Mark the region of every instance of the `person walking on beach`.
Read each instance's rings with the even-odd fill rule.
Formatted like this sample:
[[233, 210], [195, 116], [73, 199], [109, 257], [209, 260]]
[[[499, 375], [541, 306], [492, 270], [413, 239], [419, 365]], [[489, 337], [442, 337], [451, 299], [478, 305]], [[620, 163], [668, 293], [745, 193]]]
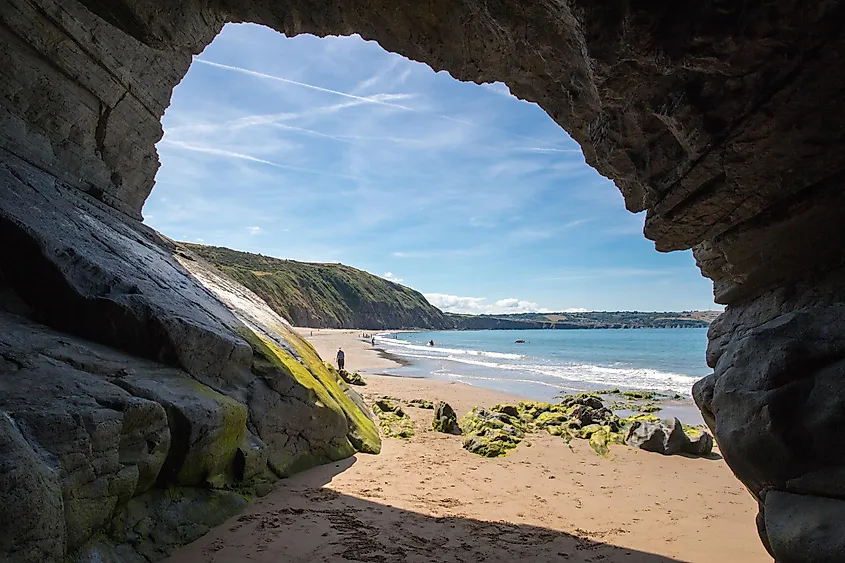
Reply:
[[339, 371], [344, 369], [345, 361], [345, 356], [344, 352], [341, 347], [340, 349], [339, 347], [337, 354], [336, 359]]
[[375, 344], [375, 340], [373, 336], [371, 340], [371, 345], [374, 346]]

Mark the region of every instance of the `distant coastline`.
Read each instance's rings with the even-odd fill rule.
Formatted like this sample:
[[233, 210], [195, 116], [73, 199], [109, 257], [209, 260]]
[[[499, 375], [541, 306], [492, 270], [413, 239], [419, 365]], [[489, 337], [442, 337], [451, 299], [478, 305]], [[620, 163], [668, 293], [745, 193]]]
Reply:
[[614, 312], [571, 312], [549, 313], [524, 313], [505, 315], [466, 315], [451, 313], [445, 313], [454, 323], [454, 330], [534, 330], [615, 329], [668, 328], [707, 328], [722, 311], [647, 312], [631, 311], [616, 311]]

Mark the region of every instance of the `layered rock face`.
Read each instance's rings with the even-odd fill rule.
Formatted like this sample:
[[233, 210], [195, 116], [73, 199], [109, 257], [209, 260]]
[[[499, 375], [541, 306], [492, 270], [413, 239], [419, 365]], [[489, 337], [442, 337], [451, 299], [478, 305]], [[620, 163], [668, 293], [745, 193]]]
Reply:
[[[515, 95], [538, 103], [582, 145], [587, 161], [618, 184], [630, 211], [647, 210], [645, 233], [663, 251], [692, 248], [703, 274], [713, 279], [716, 300], [729, 308], [711, 330], [708, 360], [715, 373], [697, 386], [695, 396], [713, 428], [727, 462], [761, 503], [760, 536], [779, 561], [828, 560], [841, 534], [841, 407], [843, 364], [843, 170], [845, 166], [845, 74], [839, 72], [845, 40], [843, 5], [835, 1], [753, 0], [746, 2], [527, 1], [293, 0], [7, 0], [0, 8], [0, 212], [3, 309], [24, 316], [4, 317], [8, 334], [23, 334], [4, 342], [0, 478], [32, 510], [4, 521], [0, 550], [13, 560], [42, 561], [63, 555], [111, 520], [145, 492], [170, 429], [170, 452], [182, 452], [195, 423], [218, 424], [228, 457], [235, 437], [262, 441], [273, 470], [285, 474], [317, 450], [314, 460], [347, 454], [355, 441], [364, 448], [367, 425], [343, 406], [319, 360], [280, 324], [266, 319], [237, 288], [208, 293], [196, 279], [214, 280], [201, 269], [192, 276], [164, 240], [135, 221], [153, 185], [161, 118], [171, 94], [192, 60], [228, 21], [262, 23], [287, 34], [357, 34], [464, 81], [505, 81]], [[103, 355], [84, 342], [106, 344], [131, 367], [143, 358], [159, 367], [138, 367], [137, 381], [98, 367], [102, 360], [69, 362], [49, 354], [62, 338], [86, 358]], [[175, 485], [203, 478], [217, 483], [234, 480], [234, 468], [173, 461], [168, 452], [155, 480]], [[179, 427], [179, 399], [186, 382], [201, 384], [195, 422]], [[71, 443], [60, 448], [46, 429], [50, 412]], [[74, 509], [92, 483], [105, 504]], [[304, 426], [314, 409], [330, 409], [321, 426]], [[169, 512], [150, 501], [144, 517]], [[327, 392], [339, 408], [324, 405]]]

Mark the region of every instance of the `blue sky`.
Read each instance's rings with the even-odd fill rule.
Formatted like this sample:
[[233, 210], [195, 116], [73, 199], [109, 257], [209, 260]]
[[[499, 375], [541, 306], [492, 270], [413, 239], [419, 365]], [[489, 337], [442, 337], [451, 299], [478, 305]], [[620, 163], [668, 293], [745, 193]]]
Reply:
[[436, 306], [462, 312], [517, 312], [533, 310], [682, 310], [714, 308], [710, 283], [701, 277], [689, 252], [661, 254], [641, 235], [644, 216], [627, 213], [616, 187], [585, 164], [579, 146], [536, 105], [514, 99], [503, 84], [479, 85], [461, 82], [353, 36], [320, 39], [312, 36], [287, 38], [269, 29], [251, 25], [229, 25], [197, 59], [176, 91], [163, 121], [166, 134], [158, 146], [162, 164], [155, 187], [143, 210], [147, 223], [173, 238], [299, 260], [344, 263], [396, 280], [425, 293]]

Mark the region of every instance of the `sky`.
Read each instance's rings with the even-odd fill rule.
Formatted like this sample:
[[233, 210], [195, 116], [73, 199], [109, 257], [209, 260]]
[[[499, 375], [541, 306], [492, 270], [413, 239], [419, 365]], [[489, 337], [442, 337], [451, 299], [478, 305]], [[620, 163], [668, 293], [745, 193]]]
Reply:
[[418, 289], [437, 307], [456, 312], [483, 313], [582, 310], [676, 311], [714, 308], [710, 282], [700, 276], [690, 252], [658, 253], [642, 235], [644, 215], [627, 213], [617, 188], [585, 163], [579, 146], [536, 105], [516, 99], [502, 83], [479, 85], [459, 81], [354, 36], [319, 38], [306, 35], [289, 38], [267, 28], [249, 24], [229, 24], [192, 64], [163, 119], [165, 134], [157, 146], [161, 161], [155, 187], [143, 210], [146, 223], [172, 238], [303, 261], [344, 263]]

